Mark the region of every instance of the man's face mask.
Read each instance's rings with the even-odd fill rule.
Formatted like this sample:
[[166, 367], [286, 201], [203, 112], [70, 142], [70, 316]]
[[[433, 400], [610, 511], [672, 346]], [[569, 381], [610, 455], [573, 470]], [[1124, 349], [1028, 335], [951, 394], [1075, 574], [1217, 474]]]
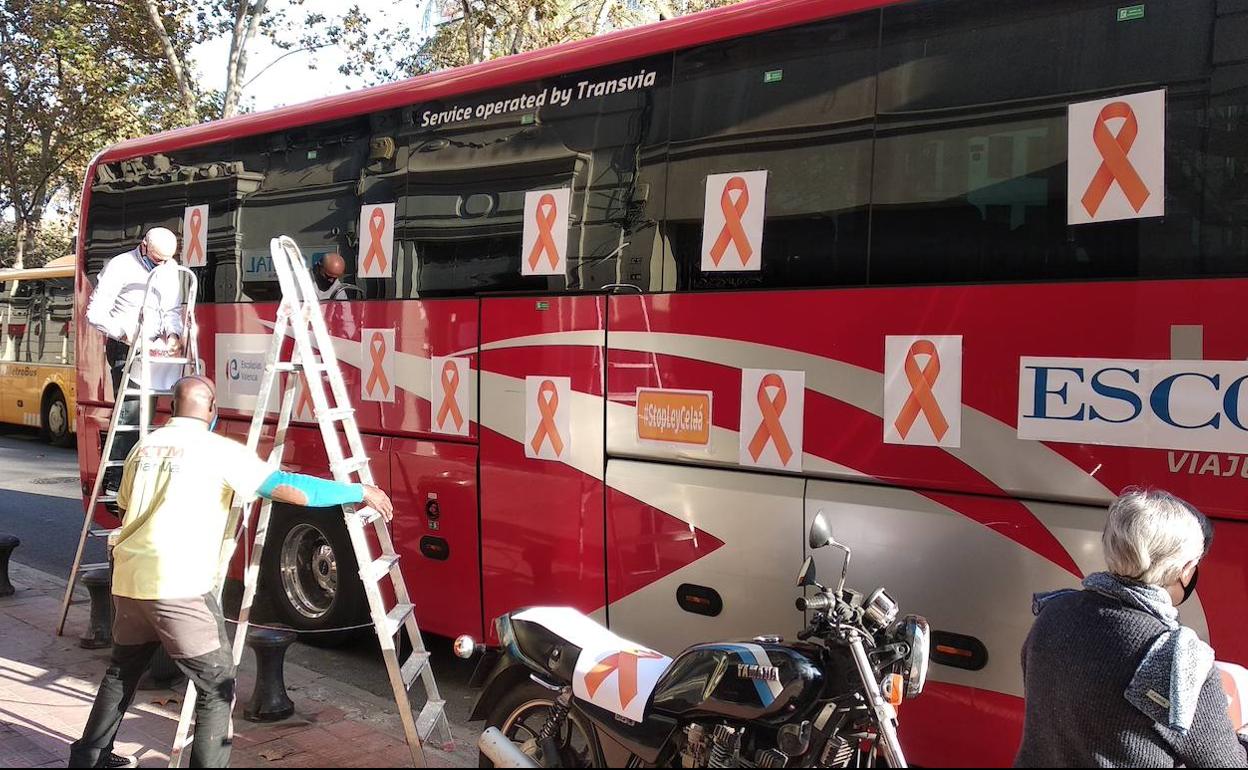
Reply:
[[1199, 567], [1197, 566], [1194, 570], [1191, 580], [1187, 584], [1183, 586], [1184, 592], [1180, 605], [1186, 602], [1194, 593], [1197, 587], [1199, 575]]

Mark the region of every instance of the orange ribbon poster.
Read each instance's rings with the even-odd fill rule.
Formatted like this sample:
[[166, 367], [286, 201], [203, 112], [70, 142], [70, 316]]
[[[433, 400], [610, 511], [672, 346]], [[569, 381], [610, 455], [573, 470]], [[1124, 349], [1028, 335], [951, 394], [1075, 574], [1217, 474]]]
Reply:
[[639, 649], [631, 651], [623, 651], [610, 654], [598, 662], [585, 676], [584, 682], [585, 688], [591, 697], [597, 699], [599, 689], [612, 675], [616, 675], [616, 687], [621, 711], [628, 709], [632, 702], [637, 696], [639, 690], [638, 664], [641, 659], [663, 660], [664, 656], [658, 653]]
[[469, 384], [470, 359], [461, 357], [432, 357], [431, 362], [431, 395], [432, 431], [441, 434], [461, 436], [469, 436], [469, 395], [471, 391]]
[[761, 271], [761, 254], [764, 220], [764, 209], [768, 171], [757, 171], [709, 175], [706, 180], [701, 269], [705, 272], [732, 271]]
[[556, 377], [530, 376], [526, 378], [526, 425], [525, 454], [527, 458], [562, 461], [568, 459], [571, 441], [571, 425], [572, 393], [570, 377]]
[[358, 275], [362, 278], [391, 278], [394, 270], [394, 251], [393, 247], [395, 207], [395, 203], [378, 203], [362, 205], [359, 232], [358, 265]]
[[1164, 215], [1165, 127], [1165, 89], [1070, 105], [1068, 115], [1069, 129], [1068, 223], [1072, 225], [1160, 216]]
[[184, 211], [183, 234], [182, 264], [187, 267], [205, 267], [207, 262], [208, 205], [187, 206]]
[[570, 203], [570, 188], [557, 188], [527, 192], [525, 198], [521, 273], [525, 276], [563, 276], [567, 273], [568, 218]]
[[739, 460], [742, 465], [774, 468], [799, 472], [802, 468], [802, 451], [805, 383], [805, 373], [798, 371], [748, 370], [742, 371], [742, 380]]
[[396, 398], [396, 389], [394, 372], [395, 360], [395, 331], [391, 329], [364, 329], [361, 338], [361, 367], [362, 399], [367, 401], [384, 402], [394, 402]]
[[934, 336], [928, 337], [888, 336], [885, 343], [884, 438], [886, 443], [938, 446], [952, 448], [960, 446], [962, 390], [962, 338], [958, 336]]

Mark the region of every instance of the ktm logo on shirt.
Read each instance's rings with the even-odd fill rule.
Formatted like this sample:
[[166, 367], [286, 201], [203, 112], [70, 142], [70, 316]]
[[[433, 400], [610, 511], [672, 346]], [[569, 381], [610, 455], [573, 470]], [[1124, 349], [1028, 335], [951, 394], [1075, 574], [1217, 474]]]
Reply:
[[184, 449], [180, 447], [162, 446], [145, 446], [140, 449], [139, 456], [146, 459], [170, 459], [184, 456]]

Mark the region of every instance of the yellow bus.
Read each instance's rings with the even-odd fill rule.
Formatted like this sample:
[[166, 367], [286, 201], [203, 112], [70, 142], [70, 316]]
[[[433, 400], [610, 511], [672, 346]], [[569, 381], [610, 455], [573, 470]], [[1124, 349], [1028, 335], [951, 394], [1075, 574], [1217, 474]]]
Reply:
[[0, 422], [39, 428], [44, 438], [55, 445], [70, 445], [74, 439], [75, 379], [75, 332], [73, 320], [75, 259], [72, 255], [59, 258], [40, 268], [0, 270]]

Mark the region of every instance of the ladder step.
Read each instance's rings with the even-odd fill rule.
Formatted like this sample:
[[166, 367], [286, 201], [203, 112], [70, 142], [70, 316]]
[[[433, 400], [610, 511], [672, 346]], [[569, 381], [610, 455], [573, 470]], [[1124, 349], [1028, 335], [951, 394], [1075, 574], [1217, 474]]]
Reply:
[[346, 474], [357, 473], [370, 466], [368, 457], [350, 457], [332, 465], [331, 470], [336, 479], [340, 474]]
[[114, 433], [122, 433], [139, 432], [142, 428], [137, 425], [119, 425], [114, 429]]
[[387, 614], [386, 618], [384, 631], [387, 636], [394, 637], [403, 626], [408, 617], [412, 615], [414, 611], [414, 604], [398, 604]]
[[374, 509], [369, 507], [360, 507], [355, 510], [354, 518], [363, 526], [367, 526], [376, 522], [382, 518], [380, 513]]
[[121, 467], [125, 465], [125, 459], [112, 459], [110, 460], [106, 460], [101, 463], [101, 466], [106, 468], [117, 467]]
[[334, 421], [342, 421], [350, 419], [354, 416], [354, 408], [349, 406], [326, 409], [317, 413], [318, 419], [322, 419]]
[[422, 709], [416, 720], [417, 733], [423, 743], [427, 740], [437, 725], [440, 719], [444, 718], [445, 700], [429, 700]]
[[417, 652], [413, 652], [403, 664], [401, 668], [401, 677], [406, 689], [410, 689], [414, 683], [420, 676], [423, 670], [428, 664], [431, 654], [426, 651], [421, 651]]
[[165, 389], [150, 389], [128, 388], [125, 392], [125, 397], [132, 397], [155, 396], [159, 397], [172, 395], [172, 391]]
[[312, 360], [307, 362], [279, 361], [271, 366], [274, 371], [287, 373], [301, 371], [325, 371], [325, 370], [320, 360]]
[[390, 571], [400, 560], [400, 555], [396, 553], [389, 555], [384, 555], [370, 563], [369, 565], [360, 571], [360, 579], [366, 583], [375, 583], [380, 581], [386, 577]]
[[102, 504], [115, 503], [117, 499], [117, 494], [102, 494], [96, 501], [97, 504]]
[[119, 529], [93, 529], [88, 532], [88, 537], [95, 538], [106, 539], [114, 532], [119, 531]]
[[100, 563], [88, 563], [80, 564], [78, 571], [80, 573], [101, 569], [107, 569], [111, 568], [111, 564], [108, 562], [104, 562]]

